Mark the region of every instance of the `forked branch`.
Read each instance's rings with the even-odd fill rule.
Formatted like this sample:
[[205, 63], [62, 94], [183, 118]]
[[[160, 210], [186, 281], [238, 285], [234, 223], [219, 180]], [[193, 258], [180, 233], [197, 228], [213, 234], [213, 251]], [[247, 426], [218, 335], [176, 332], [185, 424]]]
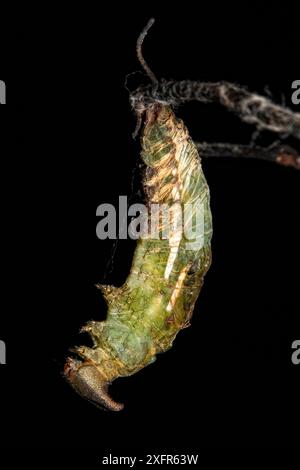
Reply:
[[180, 81], [170, 81], [162, 80], [158, 83], [140, 87], [131, 94], [131, 102], [134, 109], [137, 109], [142, 106], [146, 106], [152, 102], [161, 102], [172, 105], [177, 105], [193, 101], [198, 101], [204, 103], [218, 103], [237, 115], [243, 121], [254, 125], [259, 131], [266, 130], [276, 133], [294, 137], [300, 140], [300, 113], [296, 113], [288, 108], [279, 105], [272, 102], [269, 98], [250, 92], [245, 88], [238, 85], [226, 82], [203, 82], [186, 80]]
[[142, 54], [142, 45], [150, 27], [154, 24], [154, 19], [150, 19], [137, 41], [137, 57], [152, 82], [145, 86], [141, 86], [130, 94], [131, 104], [137, 115], [138, 121], [134, 137], [139, 132], [143, 111], [152, 103], [158, 102], [174, 106], [193, 101], [204, 103], [217, 103], [223, 106], [229, 111], [237, 115], [243, 122], [254, 125], [258, 132], [266, 130], [278, 135], [274, 144], [266, 148], [250, 145], [241, 145], [217, 143], [210, 144], [204, 143], [197, 144], [203, 157], [218, 156], [241, 158], [253, 158], [271, 161], [287, 166], [291, 166], [300, 170], [299, 152], [289, 146], [283, 144], [277, 140], [283, 137], [292, 137], [300, 140], [300, 113], [294, 112], [289, 108], [274, 103], [271, 99], [249, 91], [244, 87], [224, 81], [216, 82], [205, 82], [186, 80], [179, 81], [169, 80], [158, 80], [147, 64]]

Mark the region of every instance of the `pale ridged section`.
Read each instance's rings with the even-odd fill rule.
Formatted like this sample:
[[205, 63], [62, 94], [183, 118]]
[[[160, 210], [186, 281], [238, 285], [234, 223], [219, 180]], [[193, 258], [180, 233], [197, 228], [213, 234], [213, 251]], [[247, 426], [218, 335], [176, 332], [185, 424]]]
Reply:
[[[165, 131], [163, 139], [159, 133], [151, 139], [152, 136], [147, 134], [147, 124], [144, 137], [144, 148], [148, 149], [148, 145], [145, 141], [149, 138], [151, 141], [151, 151], [147, 153], [152, 155], [152, 159], [147, 155], [147, 163], [150, 163], [153, 173], [150, 178], [146, 179], [145, 184], [146, 188], [149, 188], [150, 203], [168, 204], [170, 208], [169, 254], [165, 269], [164, 277], [167, 281], [170, 276], [175, 262], [178, 255], [185, 227], [182, 222], [186, 223], [183, 217], [184, 211], [184, 206], [187, 202], [191, 207], [197, 203], [202, 198], [207, 196], [208, 188], [203, 177], [200, 160], [196, 147], [190, 138], [187, 130], [182, 121], [176, 119], [173, 113], [171, 112], [163, 117], [165, 118], [161, 125]], [[190, 223], [193, 216], [192, 210], [186, 222]], [[162, 224], [159, 230], [163, 231], [164, 228]]]

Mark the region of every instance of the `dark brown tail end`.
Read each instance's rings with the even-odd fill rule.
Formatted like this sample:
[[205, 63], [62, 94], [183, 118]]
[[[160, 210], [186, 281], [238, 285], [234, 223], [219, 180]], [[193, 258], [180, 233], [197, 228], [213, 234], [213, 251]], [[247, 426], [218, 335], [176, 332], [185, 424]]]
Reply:
[[108, 395], [108, 387], [109, 383], [105, 380], [98, 368], [94, 364], [81, 362], [72, 358], [68, 358], [64, 368], [64, 375], [75, 390], [83, 397], [95, 404], [101, 407], [104, 407], [112, 411], [119, 411], [123, 409], [124, 405], [116, 402]]

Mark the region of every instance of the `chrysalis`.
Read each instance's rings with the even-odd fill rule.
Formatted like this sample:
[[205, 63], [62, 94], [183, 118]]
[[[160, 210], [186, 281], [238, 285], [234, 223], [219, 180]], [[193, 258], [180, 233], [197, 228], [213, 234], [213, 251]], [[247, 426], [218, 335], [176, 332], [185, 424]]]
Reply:
[[[209, 190], [202, 169], [199, 156], [183, 122], [177, 119], [169, 106], [157, 103], [148, 104], [145, 113], [145, 123], [141, 138], [142, 148], [141, 156], [147, 168], [144, 179], [144, 185], [148, 205], [155, 203], [167, 205], [172, 219], [176, 222], [188, 206], [187, 216], [177, 225], [171, 223], [168, 238], [146, 236], [138, 241], [129, 275], [123, 287], [100, 286], [108, 305], [107, 319], [102, 322], [90, 322], [84, 328], [90, 335], [94, 343], [94, 347], [80, 347], [75, 350], [80, 359], [68, 358], [65, 368], [65, 374], [72, 385], [81, 395], [95, 403], [116, 411], [121, 410], [123, 406], [112, 400], [107, 391], [109, 384], [118, 377], [130, 376], [154, 361], [157, 354], [166, 351], [170, 348], [177, 333], [188, 325], [206, 273], [209, 267], [211, 258], [211, 249], [212, 223], [209, 202]], [[161, 224], [159, 228], [160, 234], [165, 227]], [[192, 239], [186, 235], [188, 231], [192, 233]]]

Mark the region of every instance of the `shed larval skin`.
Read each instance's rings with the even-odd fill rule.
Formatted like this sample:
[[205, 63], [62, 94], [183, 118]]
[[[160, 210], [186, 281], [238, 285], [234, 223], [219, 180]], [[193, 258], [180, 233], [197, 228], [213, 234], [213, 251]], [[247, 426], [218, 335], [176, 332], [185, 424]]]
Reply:
[[[178, 230], [175, 222], [167, 239], [156, 238], [151, 235], [145, 236], [138, 241], [129, 275], [123, 286], [119, 288], [112, 286], [99, 286], [108, 304], [107, 319], [101, 322], [91, 321], [82, 328], [90, 334], [95, 347], [80, 346], [75, 349], [76, 355], [79, 359], [68, 358], [64, 370], [65, 376], [79, 394], [98, 405], [116, 411], [122, 410], [123, 405], [115, 402], [108, 394], [108, 385], [118, 377], [130, 376], [155, 361], [157, 354], [168, 350], [179, 331], [188, 326], [206, 273], [211, 263], [211, 248], [212, 224], [209, 200], [209, 190], [201, 166], [200, 158], [184, 124], [177, 119], [169, 106], [158, 104], [148, 105], [145, 114], [145, 123], [141, 138], [142, 148], [141, 156], [146, 166], [144, 185], [148, 208], [153, 203], [165, 204], [169, 207], [172, 220], [176, 222], [182, 209], [189, 203], [193, 209], [189, 222], [195, 234], [193, 241], [185, 236], [185, 230]], [[198, 219], [202, 221], [202, 231], [197, 230]], [[158, 229], [161, 235], [164, 227], [162, 222]], [[201, 209], [203, 219], [196, 217]], [[183, 226], [188, 223], [184, 217]]]

